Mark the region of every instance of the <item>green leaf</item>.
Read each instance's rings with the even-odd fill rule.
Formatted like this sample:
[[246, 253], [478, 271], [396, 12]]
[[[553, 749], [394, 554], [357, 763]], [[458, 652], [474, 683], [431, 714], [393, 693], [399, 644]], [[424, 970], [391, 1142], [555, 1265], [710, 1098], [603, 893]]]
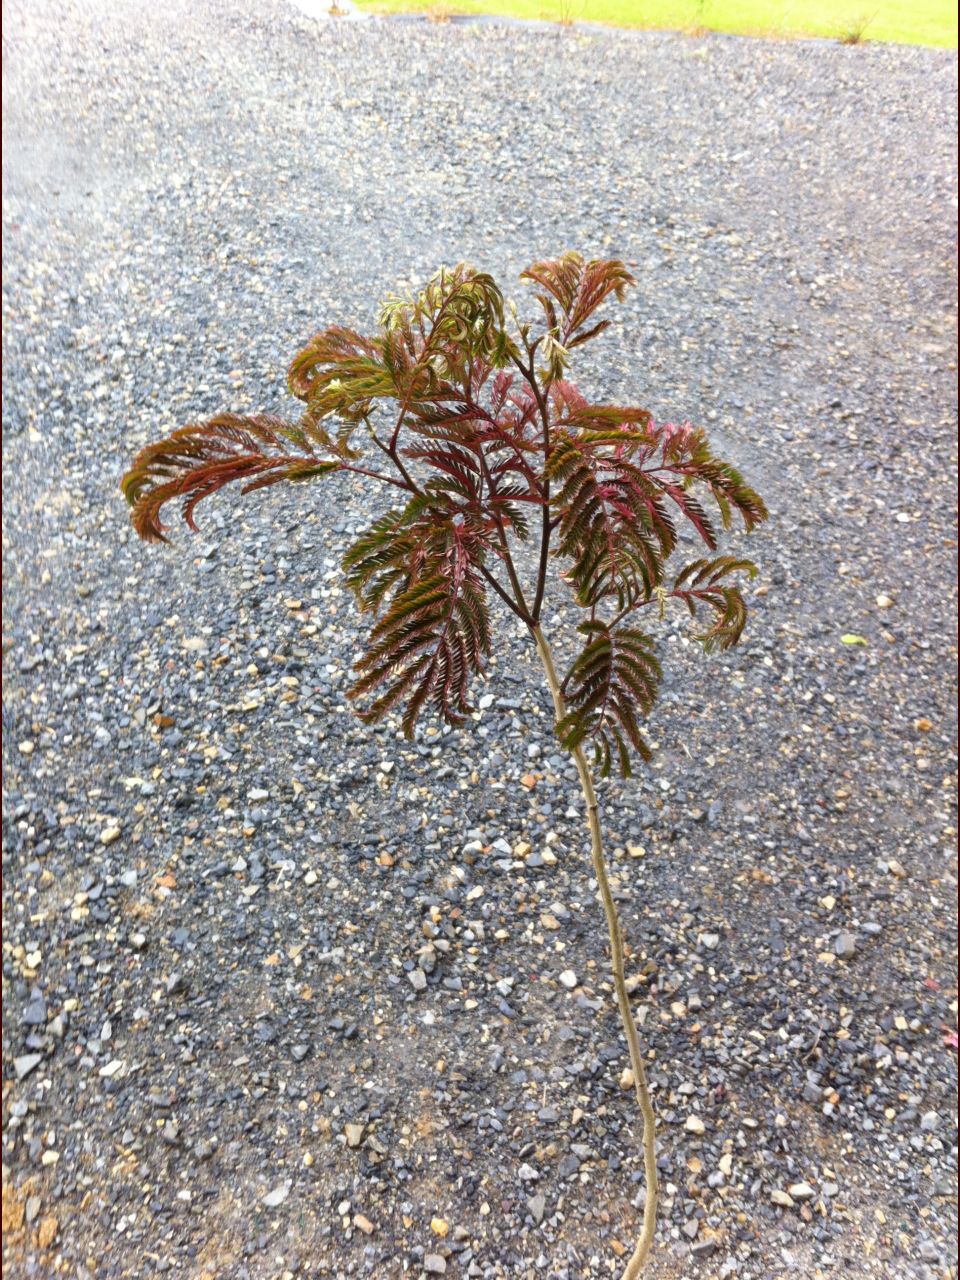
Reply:
[[703, 605], [715, 611], [715, 618], [708, 630], [697, 636], [707, 653], [729, 649], [739, 641], [747, 618], [747, 608], [740, 589], [722, 581], [733, 573], [745, 573], [752, 579], [758, 572], [755, 565], [747, 560], [729, 556], [722, 556], [714, 559], [700, 559], [690, 563], [675, 577], [673, 589], [668, 595], [683, 600], [692, 616], [696, 616], [699, 605]]
[[450, 509], [446, 511], [418, 497], [404, 511], [388, 513], [360, 538], [343, 559], [349, 582], [363, 608], [378, 608], [390, 597], [389, 605], [371, 631], [367, 652], [356, 665], [357, 677], [347, 696], [355, 699], [383, 690], [359, 715], [367, 722], [377, 722], [405, 700], [402, 726], [409, 737], [420, 714], [429, 705], [448, 723], [459, 724], [472, 709], [467, 696], [470, 679], [483, 671], [491, 645], [488, 603], [480, 571], [487, 548], [483, 538]]
[[607, 434], [585, 436], [557, 429], [545, 473], [553, 483], [551, 502], [558, 525], [559, 553], [573, 562], [568, 574], [575, 587], [579, 604], [592, 607], [607, 596], [616, 600], [619, 609], [648, 600], [662, 578], [662, 561], [673, 549], [676, 532], [655, 488], [630, 459], [606, 448]]
[[662, 674], [650, 636], [629, 628], [610, 629], [605, 623], [595, 620], [581, 625], [578, 629], [588, 640], [563, 681], [568, 713], [557, 723], [556, 732], [565, 749], [574, 751], [588, 741], [593, 743], [595, 760], [603, 777], [610, 773], [614, 749], [622, 776], [630, 776], [630, 748], [647, 761], [650, 757], [650, 749], [639, 729], [638, 719], [648, 715], [654, 703]]

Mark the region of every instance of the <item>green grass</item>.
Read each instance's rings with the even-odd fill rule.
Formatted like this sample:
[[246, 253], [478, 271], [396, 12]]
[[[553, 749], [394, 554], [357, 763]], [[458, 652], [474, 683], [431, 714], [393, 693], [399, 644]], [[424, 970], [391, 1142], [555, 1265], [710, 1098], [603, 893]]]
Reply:
[[593, 22], [612, 26], [690, 31], [711, 31], [779, 37], [818, 36], [855, 43], [862, 41], [880, 41], [957, 48], [957, 7], [948, 0], [355, 0], [360, 9], [379, 12], [426, 12], [439, 18], [462, 14], [490, 14], [555, 22]]

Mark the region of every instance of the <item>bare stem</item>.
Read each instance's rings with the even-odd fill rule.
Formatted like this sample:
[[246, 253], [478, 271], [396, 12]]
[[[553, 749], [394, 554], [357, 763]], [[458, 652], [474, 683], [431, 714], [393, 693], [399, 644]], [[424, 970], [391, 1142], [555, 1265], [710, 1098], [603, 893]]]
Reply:
[[412, 492], [418, 495], [421, 491], [401, 460], [396, 445], [388, 446], [371, 430], [371, 437], [376, 445], [393, 463], [402, 476], [406, 487]]
[[[621, 1020], [627, 1041], [637, 1100], [643, 1120], [642, 1140], [646, 1193], [641, 1231], [636, 1247], [622, 1274], [622, 1280], [636, 1280], [644, 1266], [654, 1239], [659, 1185], [656, 1160], [655, 1118], [646, 1078], [637, 1030], [632, 1014], [625, 980], [623, 940], [619, 920], [609, 882], [603, 848], [597, 799], [590, 767], [582, 747], [577, 747], [572, 753], [577, 769], [586, 805], [591, 841], [592, 864], [599, 888], [608, 928], [612, 974]], [[544, 667], [558, 722], [566, 715], [566, 707], [549, 646], [539, 625], [534, 625], [531, 629]]]
[[515, 599], [521, 616], [528, 620], [530, 615], [511, 553], [501, 514], [496, 506], [497, 491], [486, 457], [481, 447], [478, 455], [484, 478], [493, 503], [492, 511], [502, 559], [506, 568], [510, 583], [515, 593]]
[[513, 613], [529, 627], [533, 625], [530, 615], [510, 595], [483, 564], [479, 564], [479, 572]]
[[541, 418], [544, 471], [542, 486], [543, 505], [542, 512], [542, 527], [535, 596], [531, 612], [534, 622], [538, 625], [545, 591], [551, 531], [550, 500], [550, 480], [546, 469], [550, 458], [551, 440], [549, 413], [547, 402], [538, 382], [534, 365], [535, 346], [527, 344], [529, 366], [525, 367], [518, 358], [514, 361], [527, 381], [535, 397]]
[[343, 471], [366, 476], [383, 482], [407, 491], [415, 491], [413, 484], [395, 478], [374, 470], [351, 464], [341, 463], [339, 469]]

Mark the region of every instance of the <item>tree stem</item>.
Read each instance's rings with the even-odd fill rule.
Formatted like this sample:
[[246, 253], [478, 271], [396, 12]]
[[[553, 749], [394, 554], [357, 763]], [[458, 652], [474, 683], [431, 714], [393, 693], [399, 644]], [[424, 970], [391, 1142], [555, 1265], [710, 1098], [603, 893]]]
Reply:
[[[513, 590], [520, 615], [530, 624], [530, 615], [511, 553], [501, 514], [494, 504], [493, 515], [502, 558]], [[498, 496], [495, 484], [486, 457], [481, 447], [478, 451], [478, 456], [487, 488], [491, 499], [495, 500]]]
[[[636, 1095], [643, 1122], [642, 1137], [646, 1193], [641, 1231], [636, 1247], [622, 1274], [622, 1280], [636, 1280], [644, 1266], [653, 1242], [659, 1189], [656, 1158], [655, 1117], [647, 1083], [637, 1030], [632, 1014], [624, 974], [624, 951], [620, 924], [609, 882], [603, 848], [597, 799], [590, 767], [582, 747], [577, 747], [572, 753], [577, 769], [587, 809], [593, 870], [598, 883], [608, 929], [611, 958], [611, 969], [621, 1020], [628, 1045]], [[539, 625], [534, 625], [531, 630], [544, 667], [558, 722], [566, 715], [566, 707], [549, 645]]]
[[551, 525], [550, 506], [550, 479], [547, 469], [551, 448], [551, 436], [548, 404], [538, 383], [534, 361], [535, 346], [527, 344], [529, 367], [525, 367], [519, 359], [514, 360], [529, 385], [536, 401], [540, 413], [542, 430], [543, 473], [542, 488], [543, 501], [541, 538], [535, 595], [531, 613], [535, 624], [538, 625], [546, 586], [547, 568], [550, 544]]
[[530, 628], [533, 624], [530, 615], [524, 611], [484, 565], [480, 563], [479, 568], [480, 573], [512, 612], [518, 617]]

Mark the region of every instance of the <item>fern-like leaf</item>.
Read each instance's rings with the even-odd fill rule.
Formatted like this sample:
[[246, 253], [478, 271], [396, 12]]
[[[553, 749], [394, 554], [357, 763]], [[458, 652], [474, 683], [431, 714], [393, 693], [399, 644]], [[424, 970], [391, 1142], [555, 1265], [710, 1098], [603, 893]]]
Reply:
[[564, 349], [569, 351], [606, 329], [610, 321], [603, 320], [585, 331], [583, 325], [612, 293], [622, 302], [628, 286], [637, 283], [622, 261], [598, 259], [586, 261], [576, 251], [568, 251], [556, 259], [537, 262], [520, 274], [522, 279], [539, 286], [543, 291], [535, 295], [543, 307], [549, 330], [556, 333], [557, 340]]
[[418, 576], [426, 552], [419, 523], [429, 508], [428, 501], [419, 496], [414, 498], [402, 509], [393, 509], [379, 519], [355, 541], [343, 556], [342, 564], [348, 586], [353, 592], [362, 611], [378, 611], [385, 597], [395, 589], [401, 591]]
[[348, 694], [353, 699], [384, 689], [360, 715], [366, 722], [378, 721], [405, 700], [402, 729], [410, 737], [419, 714], [429, 704], [446, 722], [459, 725], [472, 710], [467, 696], [471, 677], [481, 672], [490, 649], [489, 611], [485, 587], [479, 572], [485, 549], [483, 538], [464, 521], [461, 513], [423, 504], [417, 499], [403, 512], [392, 512], [364, 535], [345, 557], [348, 580], [363, 608], [380, 607], [390, 592], [393, 598], [371, 632], [368, 651], [357, 664], [358, 677]]
[[609, 432], [579, 434], [557, 431], [545, 473], [553, 483], [551, 502], [558, 523], [559, 553], [573, 561], [568, 576], [575, 586], [578, 602], [592, 608], [605, 596], [615, 597], [619, 608], [648, 599], [662, 578], [662, 563], [675, 546], [675, 530], [659, 490], [629, 458], [619, 456], [617, 447], [606, 447], [626, 440], [629, 433]]
[[701, 559], [687, 565], [675, 579], [671, 595], [684, 601], [692, 617], [696, 616], [698, 605], [705, 605], [714, 611], [715, 618], [708, 630], [697, 636], [706, 652], [724, 651], [734, 646], [740, 640], [747, 618], [747, 608], [740, 589], [725, 581], [731, 574], [742, 572], [753, 578], [757, 575], [757, 567], [748, 560], [725, 556], [714, 559]]
[[166, 541], [166, 528], [160, 520], [161, 510], [170, 500], [183, 499], [182, 517], [195, 532], [194, 512], [199, 502], [229, 485], [240, 482], [243, 494], [285, 481], [303, 481], [340, 468], [339, 462], [317, 456], [304, 429], [269, 415], [245, 416], [223, 413], [202, 424], [194, 424], [173, 432], [170, 436], [141, 450], [123, 479], [121, 488], [132, 509], [131, 519], [137, 534], [148, 541]]
[[435, 369], [443, 376], [453, 376], [466, 357], [485, 360], [496, 368], [506, 359], [505, 336], [503, 330], [504, 306], [502, 293], [491, 275], [478, 272], [462, 263], [451, 269], [441, 268], [415, 298], [389, 298], [381, 310], [381, 325], [389, 332], [407, 334], [421, 361], [425, 357], [433, 360]]
[[627, 628], [610, 629], [605, 623], [595, 621], [582, 624], [578, 629], [587, 639], [586, 645], [571, 667], [563, 683], [568, 712], [555, 728], [564, 749], [573, 751], [588, 741], [593, 742], [596, 761], [604, 777], [610, 773], [614, 752], [623, 777], [631, 775], [630, 748], [647, 761], [651, 750], [640, 732], [638, 720], [648, 715], [653, 705], [662, 673], [650, 637], [639, 631]]
[[[701, 484], [707, 488], [719, 510], [723, 527], [731, 528], [733, 512], [739, 514], [747, 531], [751, 531], [767, 518], [767, 510], [760, 496], [748, 486], [737, 469], [714, 455], [703, 431], [687, 424], [666, 424], [656, 430], [656, 436], [662, 456], [657, 472], [665, 491], [695, 526], [703, 540], [712, 551], [716, 546], [716, 537], [701, 507], [686, 492], [692, 485]], [[667, 477], [676, 477], [680, 484]]]
[[288, 370], [288, 385], [292, 395], [310, 405], [316, 419], [331, 412], [352, 421], [360, 420], [368, 411], [374, 398], [397, 395], [397, 365], [404, 363], [395, 351], [389, 351], [382, 339], [371, 339], [342, 326], [332, 326], [315, 335], [294, 358]]

